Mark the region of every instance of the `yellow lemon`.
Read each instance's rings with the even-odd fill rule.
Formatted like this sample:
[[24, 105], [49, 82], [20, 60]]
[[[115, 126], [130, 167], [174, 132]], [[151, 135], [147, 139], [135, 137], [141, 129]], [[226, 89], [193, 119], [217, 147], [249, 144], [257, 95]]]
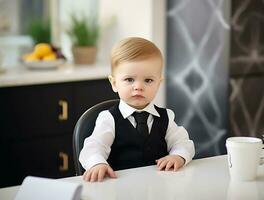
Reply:
[[57, 59], [57, 57], [55, 53], [51, 53], [43, 57], [43, 61], [53, 61]]
[[52, 47], [47, 43], [40, 43], [36, 45], [34, 49], [34, 54], [35, 54], [39, 57], [41, 58], [46, 56], [52, 53]]
[[29, 62], [35, 61], [39, 61], [39, 57], [35, 54], [33, 53], [29, 53], [31, 54], [27, 54], [23, 56], [23, 60]]

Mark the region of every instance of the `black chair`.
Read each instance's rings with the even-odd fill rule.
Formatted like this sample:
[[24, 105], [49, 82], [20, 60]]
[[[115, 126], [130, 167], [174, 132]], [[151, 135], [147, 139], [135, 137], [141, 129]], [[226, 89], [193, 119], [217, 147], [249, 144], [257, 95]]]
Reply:
[[73, 138], [73, 156], [76, 175], [81, 175], [85, 172], [81, 165], [78, 159], [79, 157], [80, 152], [83, 147], [83, 145], [85, 138], [91, 135], [94, 129], [96, 119], [98, 115], [101, 111], [109, 109], [111, 107], [118, 102], [119, 102], [119, 99], [116, 99], [112, 100], [108, 100], [97, 104], [90, 108], [86, 111], [82, 115], [77, 122], [74, 129]]

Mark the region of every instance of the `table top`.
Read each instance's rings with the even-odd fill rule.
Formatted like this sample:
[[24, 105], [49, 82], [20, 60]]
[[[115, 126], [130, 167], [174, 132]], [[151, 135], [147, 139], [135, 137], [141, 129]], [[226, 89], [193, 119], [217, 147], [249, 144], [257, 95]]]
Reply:
[[[241, 182], [230, 181], [229, 171], [228, 173], [227, 155], [194, 160], [183, 168], [176, 172], [171, 171], [167, 172], [157, 170], [156, 166], [143, 167], [117, 171], [118, 179], [107, 179], [102, 182], [91, 183], [83, 181], [81, 176], [66, 178], [60, 180], [71, 182], [80, 183], [83, 185], [82, 200], [88, 200], [107, 199], [111, 200], [118, 199], [149, 199], [153, 200], [168, 199], [182, 199], [189, 200], [198, 199], [205, 200], [209, 199], [220, 200], [229, 199], [227, 200], [244, 199], [257, 200], [264, 199], [264, 166], [259, 166], [257, 179], [255, 181]], [[1, 188], [0, 191], [0, 199], [13, 199], [19, 187]]]

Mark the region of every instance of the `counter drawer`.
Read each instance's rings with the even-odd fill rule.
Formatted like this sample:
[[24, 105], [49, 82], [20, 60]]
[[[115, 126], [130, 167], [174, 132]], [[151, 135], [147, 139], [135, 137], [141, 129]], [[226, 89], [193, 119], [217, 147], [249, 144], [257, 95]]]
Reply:
[[32, 87], [30, 86], [25, 87], [7, 88], [0, 89], [0, 108], [1, 114], [0, 118], [1, 122], [1, 132], [9, 137], [18, 138], [31, 136], [50, 135], [56, 133], [57, 135], [66, 131], [73, 130], [73, 122], [74, 118], [72, 108], [73, 110], [72, 102], [71, 87], [66, 85], [53, 85], [52, 87], [45, 85], [41, 85]]
[[[28, 175], [35, 176], [54, 178], [58, 178], [70, 176], [74, 176], [74, 169], [72, 147], [72, 135], [66, 135], [64, 136], [59, 136], [51, 138], [43, 138], [35, 140], [20, 141], [16, 141], [11, 143], [4, 144], [4, 147], [2, 146], [3, 151], [9, 154], [4, 156], [4, 160], [1, 159], [3, 164], [0, 168], [1, 168], [1, 180], [3, 176], [7, 179], [14, 179], [11, 184], [21, 184], [23, 179]], [[9, 181], [0, 180], [4, 183]]]

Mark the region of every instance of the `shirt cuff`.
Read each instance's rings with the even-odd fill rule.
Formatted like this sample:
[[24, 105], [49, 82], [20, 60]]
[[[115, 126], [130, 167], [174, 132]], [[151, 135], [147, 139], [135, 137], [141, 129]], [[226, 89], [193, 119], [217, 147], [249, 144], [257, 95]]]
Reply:
[[105, 160], [103, 156], [97, 155], [93, 155], [95, 156], [92, 156], [84, 162], [81, 162], [82, 165], [85, 170], [88, 170], [94, 166], [98, 164], [108, 164], [106, 160]]
[[171, 152], [168, 154], [173, 155], [178, 155], [185, 159], [185, 161], [184, 166], [188, 164], [192, 159], [193, 155], [192, 157], [188, 152], [180, 151], [179, 150], [177, 151]]

